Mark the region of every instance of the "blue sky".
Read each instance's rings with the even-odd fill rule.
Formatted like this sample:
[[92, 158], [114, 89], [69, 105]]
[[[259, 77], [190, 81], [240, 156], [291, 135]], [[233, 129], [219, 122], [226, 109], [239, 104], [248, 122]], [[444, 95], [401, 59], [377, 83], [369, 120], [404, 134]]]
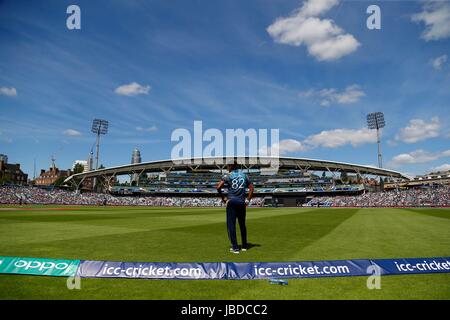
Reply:
[[[385, 166], [408, 173], [421, 174], [436, 168], [450, 169], [450, 56], [450, 2], [404, 1], [356, 1], [316, 0], [317, 8], [307, 1], [232, 0], [222, 1], [115, 1], [32, 1], [0, 0], [0, 153], [7, 154], [11, 163], [21, 163], [25, 171], [32, 175], [34, 158], [38, 169], [48, 167], [53, 153], [60, 168], [69, 168], [76, 159], [86, 159], [95, 139], [90, 130], [92, 119], [99, 117], [110, 121], [110, 132], [102, 140], [100, 162], [107, 166], [130, 163], [132, 149], [139, 148], [144, 161], [168, 159], [175, 143], [170, 141], [171, 133], [176, 128], [193, 129], [193, 120], [202, 120], [204, 128], [280, 128], [280, 149], [284, 155], [343, 161], [371, 165], [377, 165], [376, 145], [373, 141], [375, 133], [365, 131], [367, 112], [381, 111], [385, 113], [386, 127], [383, 131], [383, 154]], [[66, 9], [71, 3], [81, 7], [81, 30], [68, 30]], [[381, 9], [381, 30], [368, 30], [366, 7], [376, 3]]]

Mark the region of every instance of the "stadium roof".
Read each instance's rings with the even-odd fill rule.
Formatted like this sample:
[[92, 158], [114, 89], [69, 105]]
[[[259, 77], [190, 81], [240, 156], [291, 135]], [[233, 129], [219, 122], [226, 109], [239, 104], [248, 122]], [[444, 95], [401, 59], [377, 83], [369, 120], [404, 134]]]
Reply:
[[[356, 173], [364, 175], [371, 175], [396, 178], [410, 180], [411, 178], [399, 172], [375, 167], [334, 161], [299, 158], [282, 157], [278, 158], [266, 157], [243, 157], [238, 159], [241, 166], [246, 169], [270, 169], [270, 164], [278, 160], [278, 169], [283, 170], [328, 171], [333, 173], [345, 171], [348, 173]], [[163, 160], [124, 165], [85, 172], [73, 175], [67, 178], [64, 182], [68, 182], [74, 179], [82, 179], [94, 177], [116, 176], [121, 175], [149, 173], [152, 172], [187, 171], [206, 170], [216, 170], [225, 169], [230, 159], [225, 157], [216, 157], [214, 158], [199, 158], [168, 160]]]

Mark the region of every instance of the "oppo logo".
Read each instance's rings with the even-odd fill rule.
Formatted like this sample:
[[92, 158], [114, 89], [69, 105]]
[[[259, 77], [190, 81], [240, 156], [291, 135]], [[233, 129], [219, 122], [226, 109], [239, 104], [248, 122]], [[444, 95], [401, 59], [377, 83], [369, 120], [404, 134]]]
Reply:
[[15, 267], [19, 268], [23, 268], [26, 270], [32, 269], [36, 269], [40, 271], [51, 269], [63, 270], [69, 267], [69, 265], [68, 264], [63, 262], [55, 264], [54, 262], [48, 262], [30, 261], [20, 260], [14, 263]]

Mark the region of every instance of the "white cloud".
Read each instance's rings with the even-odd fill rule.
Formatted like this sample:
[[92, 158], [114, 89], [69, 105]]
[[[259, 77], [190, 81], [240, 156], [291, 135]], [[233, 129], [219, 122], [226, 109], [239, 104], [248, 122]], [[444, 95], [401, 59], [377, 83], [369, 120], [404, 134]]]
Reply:
[[154, 124], [153, 126], [145, 128], [143, 127], [139, 127], [141, 126], [136, 127], [136, 131], [141, 132], [153, 132], [158, 130], [158, 129]]
[[440, 126], [441, 128], [440, 122], [438, 117], [433, 117], [429, 123], [428, 123], [421, 119], [414, 119], [410, 120], [409, 124], [407, 127], [400, 129], [400, 132], [396, 135], [395, 140], [400, 141], [407, 143], [413, 143], [435, 137], [439, 136]]
[[130, 96], [134, 96], [142, 94], [148, 94], [151, 88], [149, 85], [144, 86], [139, 84], [135, 82], [132, 82], [132, 83], [120, 86], [119, 87], [115, 89], [115, 93], [121, 95]]
[[265, 155], [265, 154], [270, 155], [268, 156], [277, 154], [282, 155], [289, 153], [307, 150], [306, 146], [303, 145], [300, 141], [293, 139], [284, 139], [286, 140], [282, 140], [277, 143], [273, 144], [270, 148], [264, 147], [259, 150], [259, 153]]
[[430, 162], [438, 159], [444, 157], [450, 157], [450, 149], [442, 152], [428, 152], [422, 149], [419, 149], [412, 152], [400, 154], [392, 158], [388, 165], [390, 167], [398, 167], [402, 165], [409, 164], [420, 164]]
[[441, 39], [445, 39], [450, 37], [450, 3], [446, 1], [426, 1], [423, 6], [423, 11], [412, 16], [412, 21], [420, 23], [420, 21], [424, 23], [426, 27], [424, 31], [421, 36], [425, 41], [437, 40]]
[[302, 14], [306, 16], [317, 16], [327, 11], [332, 7], [338, 4], [339, 0], [313, 0], [315, 1], [308, 0], [310, 1], [305, 1], [301, 9]]
[[392, 163], [397, 164], [409, 164], [426, 163], [432, 161], [433, 161], [439, 158], [439, 155], [437, 154], [427, 152], [421, 149], [408, 153], [406, 153], [400, 154], [392, 158]]
[[0, 95], [13, 96], [17, 96], [17, 91], [16, 89], [12, 87], [10, 88], [4, 87], [0, 87]]
[[320, 99], [320, 105], [325, 107], [331, 105], [332, 103], [345, 104], [352, 104], [358, 102], [361, 98], [365, 96], [365, 92], [361, 90], [360, 86], [356, 84], [352, 84], [354, 85], [347, 86], [344, 91], [339, 91], [334, 88], [329, 88], [320, 90], [316, 90], [310, 89], [305, 91], [299, 92], [298, 96], [307, 98], [312, 97], [316, 97]]
[[288, 139], [284, 140], [281, 140], [278, 145], [274, 146], [278, 148], [279, 152], [279, 154], [283, 154], [300, 151], [305, 151], [306, 147], [299, 141], [292, 139]]
[[310, 97], [315, 95], [316, 93], [316, 91], [312, 89], [307, 89], [309, 90], [299, 92], [298, 95], [301, 97]]
[[318, 134], [307, 137], [304, 141], [305, 144], [312, 147], [323, 147], [334, 148], [349, 144], [353, 146], [358, 146], [367, 143], [372, 143], [376, 142], [376, 137], [373, 131], [366, 128], [360, 129], [336, 129], [328, 131], [323, 131]]
[[72, 129], [68, 129], [64, 131], [63, 130], [63, 134], [69, 136], [81, 136], [81, 133], [79, 131]]
[[[272, 150], [277, 151], [281, 155], [294, 152], [308, 151], [309, 150], [320, 147], [331, 148], [337, 148], [349, 144], [355, 147], [363, 144], [376, 142], [376, 136], [373, 131], [366, 128], [360, 129], [336, 129], [327, 131], [323, 131], [318, 134], [308, 136], [307, 138], [302, 141], [291, 139], [282, 140], [277, 144], [273, 144], [269, 149], [265, 148], [262, 148], [258, 151], [262, 154], [266, 154], [270, 155]], [[266, 153], [267, 150], [270, 151]]]
[[291, 139], [281, 140], [279, 144], [274, 144], [269, 148], [262, 148], [259, 150], [260, 154], [265, 154], [270, 155], [272, 150], [277, 152], [281, 155], [294, 152], [300, 152], [322, 147], [325, 148], [337, 148], [349, 144], [355, 147], [368, 143], [375, 143], [377, 139], [374, 131], [366, 128], [360, 129], [338, 129], [323, 131], [317, 134], [311, 135], [302, 141]]
[[450, 164], [448, 163], [444, 164], [443, 164], [439, 166], [435, 167], [430, 170], [433, 172], [437, 172], [450, 171]]
[[355, 103], [359, 101], [361, 97], [365, 96], [365, 93], [361, 90], [359, 85], [354, 84], [349, 86], [343, 91], [339, 92], [338, 90], [333, 88], [329, 89], [322, 89], [314, 94], [322, 99], [320, 103], [321, 106], [328, 106], [332, 103], [345, 104], [350, 104]]
[[346, 33], [330, 19], [321, 19], [317, 17], [326, 12], [338, 3], [338, 0], [306, 0], [300, 9], [295, 10], [289, 17], [283, 17], [279, 18], [266, 29], [275, 42], [295, 46], [305, 45], [310, 55], [314, 56], [318, 61], [329, 61], [338, 59], [353, 52], [359, 47], [360, 43], [350, 34]]
[[444, 65], [448, 58], [446, 54], [445, 54], [433, 59], [430, 60], [431, 64], [435, 70], [441, 70], [443, 65]]

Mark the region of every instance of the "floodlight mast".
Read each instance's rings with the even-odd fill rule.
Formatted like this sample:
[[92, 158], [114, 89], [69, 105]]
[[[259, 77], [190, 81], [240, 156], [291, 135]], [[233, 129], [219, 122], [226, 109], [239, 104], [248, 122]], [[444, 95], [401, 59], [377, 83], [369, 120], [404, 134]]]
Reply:
[[92, 124], [92, 128], [91, 131], [96, 134], [96, 164], [95, 169], [97, 170], [98, 169], [99, 155], [100, 135], [104, 135], [107, 134], [109, 124], [107, 120], [98, 119], [94, 119]]
[[377, 134], [378, 156], [378, 161], [379, 169], [383, 167], [382, 161], [381, 144], [380, 129], [384, 127], [385, 125], [384, 114], [381, 112], [375, 112], [367, 115], [367, 120], [368, 128], [371, 129], [375, 129], [377, 130]]

